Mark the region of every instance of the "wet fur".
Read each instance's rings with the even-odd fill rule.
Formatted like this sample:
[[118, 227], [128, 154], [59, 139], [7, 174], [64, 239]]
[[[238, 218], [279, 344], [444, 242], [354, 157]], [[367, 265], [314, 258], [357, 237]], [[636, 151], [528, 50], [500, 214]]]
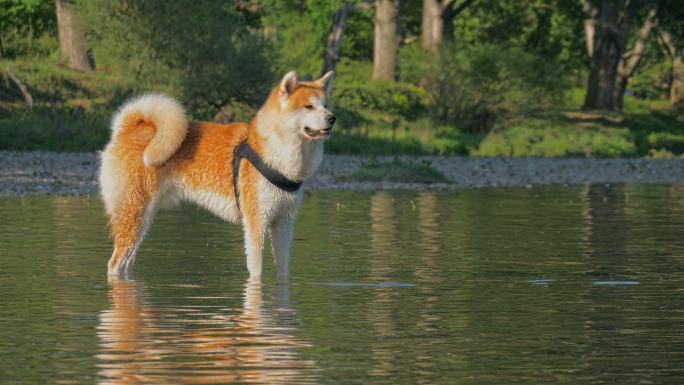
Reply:
[[100, 177], [101, 194], [109, 218], [114, 249], [108, 264], [108, 275], [126, 275], [130, 270], [139, 246], [160, 207], [172, 206], [181, 201], [193, 202], [223, 219], [243, 226], [248, 270], [252, 279], [261, 279], [264, 241], [269, 234], [280, 281], [288, 278], [294, 218], [303, 196], [303, 189], [295, 193], [286, 192], [272, 185], [246, 160], [241, 160], [238, 186], [241, 212], [238, 208], [233, 190], [232, 167], [235, 147], [245, 138], [265, 162], [292, 180], [305, 180], [319, 167], [323, 154], [323, 140], [305, 135], [304, 126], [319, 130], [332, 127], [330, 113], [325, 106], [325, 87], [331, 76], [331, 72], [315, 82], [299, 82], [295, 73], [291, 72], [273, 89], [266, 102], [249, 124], [239, 123], [224, 125], [205, 122], [188, 122], [184, 110], [176, 100], [160, 94], [148, 94], [128, 102], [116, 113], [112, 122], [112, 137], [102, 154]]

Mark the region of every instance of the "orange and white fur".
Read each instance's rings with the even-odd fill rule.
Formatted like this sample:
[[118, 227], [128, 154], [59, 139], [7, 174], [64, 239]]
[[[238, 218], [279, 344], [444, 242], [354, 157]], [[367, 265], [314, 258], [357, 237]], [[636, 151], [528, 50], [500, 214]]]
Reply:
[[323, 142], [330, 134], [335, 118], [327, 108], [326, 84], [331, 80], [332, 71], [315, 81], [300, 83], [295, 72], [289, 72], [272, 91], [264, 104], [250, 123], [235, 123], [223, 125], [206, 122], [188, 122], [184, 109], [176, 100], [160, 94], [148, 94], [132, 100], [120, 108], [113, 118], [111, 140], [103, 152], [99, 179], [102, 197], [109, 217], [114, 250], [108, 264], [108, 275], [127, 275], [133, 264], [137, 250], [158, 209], [182, 201], [189, 201], [207, 209], [222, 219], [243, 225], [248, 270], [252, 280], [261, 280], [265, 238], [270, 234], [273, 254], [279, 280], [288, 280], [294, 218], [303, 197], [303, 188], [292, 194], [274, 186], [245, 159], [241, 160], [238, 182], [239, 208], [234, 194], [232, 168], [235, 148], [245, 139], [267, 164], [292, 180], [301, 181], [312, 175], [321, 163], [323, 155]]

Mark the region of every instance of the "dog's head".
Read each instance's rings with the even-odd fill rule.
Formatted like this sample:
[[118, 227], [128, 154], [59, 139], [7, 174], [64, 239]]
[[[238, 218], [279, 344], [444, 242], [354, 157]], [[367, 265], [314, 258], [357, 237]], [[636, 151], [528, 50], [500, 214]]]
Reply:
[[328, 97], [325, 89], [332, 78], [333, 72], [328, 72], [318, 80], [306, 82], [299, 82], [296, 72], [292, 71], [285, 75], [272, 96], [276, 96], [279, 112], [279, 118], [282, 129], [286, 135], [299, 135], [307, 140], [316, 141], [328, 138], [337, 118], [328, 110]]

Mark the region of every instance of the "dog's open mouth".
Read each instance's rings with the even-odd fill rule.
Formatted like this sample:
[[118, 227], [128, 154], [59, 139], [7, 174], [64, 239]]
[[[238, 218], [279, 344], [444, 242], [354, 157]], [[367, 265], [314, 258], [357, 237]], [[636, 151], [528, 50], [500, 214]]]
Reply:
[[332, 127], [329, 127], [322, 129], [315, 130], [305, 126], [304, 130], [307, 135], [311, 138], [315, 139], [326, 138], [330, 136], [331, 134]]

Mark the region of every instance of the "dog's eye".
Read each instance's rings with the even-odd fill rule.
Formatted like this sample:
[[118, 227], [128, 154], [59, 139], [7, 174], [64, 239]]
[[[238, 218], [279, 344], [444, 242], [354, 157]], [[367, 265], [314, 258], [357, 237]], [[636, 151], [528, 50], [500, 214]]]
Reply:
[[306, 105], [305, 108], [311, 110], [314, 108], [313, 105]]
[[326, 105], [325, 103], [324, 108], [326, 108], [327, 110], [328, 106], [327, 103]]

